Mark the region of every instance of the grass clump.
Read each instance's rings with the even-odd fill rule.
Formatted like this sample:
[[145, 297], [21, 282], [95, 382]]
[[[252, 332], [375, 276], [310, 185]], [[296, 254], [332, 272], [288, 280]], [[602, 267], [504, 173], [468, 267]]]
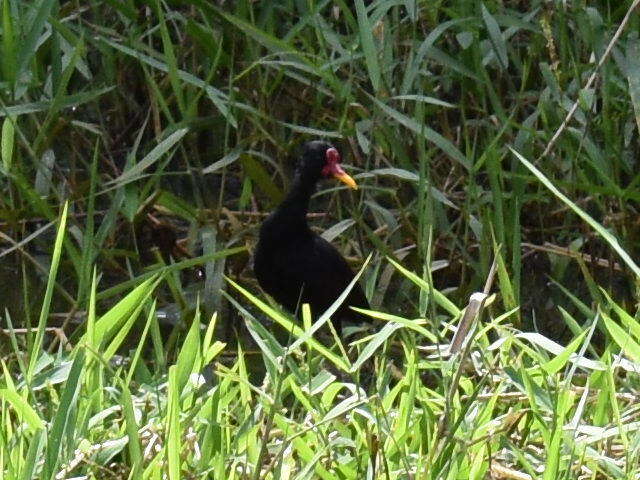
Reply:
[[[517, 1], [453, 2], [386, 1], [178, 2], [0, 0], [0, 315], [3, 321], [0, 348], [0, 477], [10, 479], [133, 478], [527, 478], [634, 479], [640, 474], [638, 422], [640, 331], [637, 318], [638, 178], [640, 83], [637, 1], [606, 2]], [[320, 341], [315, 334], [329, 316], [306, 311], [301, 325], [258, 293], [249, 262], [259, 223], [286, 191], [296, 147], [312, 136], [336, 142], [361, 188], [355, 195], [331, 188], [318, 193], [313, 223], [357, 266], [373, 251], [361, 276], [378, 330], [355, 341]], [[470, 329], [449, 347], [466, 311]], [[474, 291], [486, 294], [478, 305], [468, 302]]]

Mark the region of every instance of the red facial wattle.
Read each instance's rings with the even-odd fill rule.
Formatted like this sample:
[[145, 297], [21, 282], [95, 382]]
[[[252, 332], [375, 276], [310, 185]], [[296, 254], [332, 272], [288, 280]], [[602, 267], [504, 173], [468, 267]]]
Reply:
[[336, 148], [328, 148], [325, 154], [325, 165], [322, 170], [322, 175], [326, 177], [332, 177], [344, 183], [349, 187], [353, 189], [358, 189], [357, 185], [353, 178], [346, 173], [339, 164], [340, 160], [340, 155]]

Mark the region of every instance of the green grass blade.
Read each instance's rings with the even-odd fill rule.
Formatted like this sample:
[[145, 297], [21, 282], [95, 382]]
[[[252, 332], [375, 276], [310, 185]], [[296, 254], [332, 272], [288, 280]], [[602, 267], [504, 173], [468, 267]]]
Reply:
[[123, 413], [128, 440], [128, 444], [127, 444], [131, 462], [133, 466], [132, 475], [136, 472], [139, 472], [143, 464], [142, 446], [140, 442], [140, 437], [138, 431], [139, 427], [135, 418], [134, 407], [132, 397], [127, 383], [121, 381], [121, 401]]
[[111, 182], [113, 184], [119, 187], [139, 179], [143, 172], [156, 162], [184, 137], [188, 131], [188, 129], [184, 128], [176, 131], [171, 134], [157, 145], [142, 159]]
[[11, 15], [10, 0], [2, 0], [2, 70], [7, 81], [11, 83], [16, 79], [16, 49], [13, 24], [14, 22]]
[[96, 256], [95, 247], [95, 204], [96, 192], [98, 181], [98, 175], [99, 141], [96, 139], [90, 174], [90, 185], [87, 209], [86, 227], [82, 239], [82, 243], [81, 274], [79, 279], [78, 292], [78, 302], [83, 305], [86, 295], [87, 287], [90, 283], [92, 279], [92, 273], [94, 262]]
[[171, 40], [164, 13], [160, 0], [156, 0], [155, 7], [157, 14], [160, 20], [160, 29], [164, 52], [164, 56], [169, 69], [168, 76], [180, 111], [184, 114], [186, 110], [184, 97], [178, 74], [178, 67], [175, 49]]
[[198, 310], [193, 319], [186, 337], [178, 355], [176, 363], [176, 379], [178, 391], [183, 391], [192, 373], [199, 371], [202, 361], [202, 357], [200, 333], [200, 314]]
[[331, 317], [338, 309], [347, 298], [349, 294], [358, 281], [371, 259], [371, 255], [369, 255], [358, 272], [340, 295], [329, 307], [326, 311], [322, 313], [318, 319], [314, 324], [313, 327], [307, 330], [304, 335], [299, 338], [290, 346], [293, 351], [297, 348], [304, 342], [311, 338], [316, 331], [323, 325], [328, 322]]
[[64, 444], [67, 439], [68, 429], [74, 426], [69, 422], [77, 409], [78, 395], [80, 391], [82, 384], [83, 371], [85, 366], [85, 358], [83, 350], [77, 350], [69, 375], [65, 383], [57, 412], [54, 417], [52, 426], [47, 439], [47, 446], [45, 463], [43, 467], [43, 479], [48, 480], [52, 480], [57, 473], [57, 469], [61, 462], [60, 455], [64, 448]]
[[550, 191], [596, 231], [618, 254], [627, 265], [634, 273], [638, 277], [640, 277], [640, 268], [633, 260], [630, 256], [622, 247], [619, 243], [617, 238], [604, 227], [596, 221], [588, 214], [557, 189], [547, 177], [531, 163], [516, 151], [512, 148], [510, 148], [511, 151], [521, 163], [527, 167]]
[[629, 86], [629, 92], [635, 115], [636, 124], [639, 132], [640, 132], [640, 40], [636, 37], [629, 37], [627, 41], [627, 52], [626, 56], [627, 66], [627, 78]]
[[156, 301], [154, 300], [149, 309], [149, 312], [142, 333], [139, 338], [137, 346], [134, 354], [131, 360], [130, 368], [125, 381], [125, 385], [129, 385], [132, 379], [139, 360], [141, 356], [143, 348], [145, 344], [147, 335], [150, 327], [152, 323], [156, 317]]
[[420, 288], [423, 289], [431, 294], [433, 294], [435, 302], [441, 307], [454, 316], [460, 315], [461, 310], [443, 294], [434, 288], [430, 287], [430, 285], [420, 277], [402, 266], [393, 260], [389, 258], [387, 260], [403, 275]]
[[[283, 315], [253, 295], [236, 283], [229, 279], [226, 280], [255, 305], [272, 319], [294, 335], [299, 338], [305, 336], [305, 331], [297, 325], [289, 320]], [[307, 344], [320, 353], [342, 370], [347, 371], [348, 367], [346, 362], [312, 337], [306, 340]]]
[[182, 449], [181, 444], [181, 432], [179, 415], [180, 413], [180, 401], [179, 403], [180, 391], [178, 386], [177, 369], [176, 365], [169, 368], [169, 386], [167, 404], [167, 413], [165, 419], [165, 425], [167, 425], [166, 444], [165, 450], [168, 467], [169, 480], [179, 480], [182, 478], [180, 474], [181, 468], [180, 454]]
[[111, 339], [114, 334], [119, 331], [123, 324], [136, 309], [140, 307], [153, 291], [160, 280], [160, 276], [156, 274], [143, 282], [96, 321], [94, 331], [94, 339], [95, 345], [99, 345]]
[[17, 59], [18, 65], [17, 71], [18, 75], [24, 71], [35, 55], [37, 51], [36, 46], [44, 28], [47, 19], [51, 13], [56, 2], [55, 0], [42, 0], [32, 6], [36, 14], [32, 16], [32, 21], [30, 25], [25, 25], [27, 32], [21, 43], [21, 47], [19, 50]]
[[606, 327], [611, 337], [615, 342], [635, 363], [640, 364], [640, 344], [633, 339], [626, 330], [621, 327], [602, 311], [601, 315], [604, 321]]
[[144, 273], [138, 276], [107, 289], [97, 294], [97, 299], [102, 300], [111, 297], [138, 285], [142, 282], [144, 282], [159, 275], [163, 275], [176, 272], [196, 266], [228, 256], [237, 254], [246, 251], [246, 246], [227, 249], [185, 260]]
[[0, 390], [0, 398], [12, 405], [17, 414], [20, 419], [24, 420], [31, 430], [35, 431], [44, 428], [44, 423], [36, 411], [14, 390], [4, 388]]
[[[190, 73], [179, 69], [178, 75], [181, 80], [204, 90], [207, 94], [207, 96], [234, 128], [237, 128], [237, 120], [229, 110], [228, 104], [230, 99], [221, 91], [208, 84], [206, 82]], [[158, 70], [168, 73], [170, 68], [164, 63], [150, 56], [146, 55], [141, 52], [115, 42], [103, 36], [102, 41], [113, 48], [144, 63]], [[243, 108], [250, 111], [254, 111], [251, 107], [236, 101], [235, 106], [239, 108]]]
[[241, 158], [241, 162], [246, 175], [249, 178], [258, 185], [263, 192], [267, 194], [274, 204], [278, 203], [283, 199], [284, 193], [275, 184], [261, 163], [252, 157], [244, 154]]
[[453, 159], [460, 163], [466, 170], [470, 170], [471, 166], [467, 158], [447, 139], [432, 129], [423, 124], [418, 123], [416, 120], [405, 115], [393, 108], [385, 104], [378, 99], [372, 98], [373, 102], [386, 114], [393, 119], [416, 134], [421, 136], [437, 146]]
[[356, 0], [355, 5], [359, 31], [360, 40], [365, 59], [370, 81], [375, 92], [379, 91], [381, 84], [381, 73], [377, 50], [374, 42], [373, 33], [373, 26], [367, 14], [363, 0]]
[[14, 136], [15, 132], [14, 125], [15, 119], [11, 117], [6, 117], [2, 125], [2, 130], [0, 134], [0, 155], [4, 169], [8, 172], [11, 168], [14, 148]]
[[29, 357], [30, 357], [27, 373], [27, 383], [31, 382], [38, 359], [39, 358], [44, 336], [44, 331], [47, 324], [53, 291], [62, 252], [62, 246], [66, 230], [67, 213], [69, 205], [67, 201], [64, 205], [61, 216], [52, 254], [50, 270], [37, 328], [36, 336], [31, 349]]
[[497, 22], [483, 3], [481, 4], [482, 16], [488, 31], [490, 40], [497, 58], [500, 68], [504, 69], [508, 68], [508, 64], [507, 47]]
[[[116, 87], [106, 87], [98, 89], [90, 90], [85, 92], [62, 96], [55, 100], [58, 109], [62, 109], [76, 107], [96, 100], [112, 90]], [[0, 109], [0, 118], [8, 116], [17, 116], [47, 111], [51, 109], [54, 103], [53, 99], [52, 101], [45, 101], [31, 102], [15, 105]]]
[[35, 469], [41, 458], [42, 452], [44, 445], [45, 431], [42, 429], [36, 432], [31, 439], [27, 454], [24, 463], [24, 468], [20, 476], [20, 480], [33, 480], [35, 478]]

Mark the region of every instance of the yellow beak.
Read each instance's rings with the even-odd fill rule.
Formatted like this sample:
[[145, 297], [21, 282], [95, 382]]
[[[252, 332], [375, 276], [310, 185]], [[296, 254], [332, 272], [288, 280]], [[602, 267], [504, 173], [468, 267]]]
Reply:
[[352, 177], [342, 170], [341, 172], [338, 172], [334, 173], [333, 177], [346, 185], [350, 188], [356, 190], [358, 189], [357, 183], [355, 181]]

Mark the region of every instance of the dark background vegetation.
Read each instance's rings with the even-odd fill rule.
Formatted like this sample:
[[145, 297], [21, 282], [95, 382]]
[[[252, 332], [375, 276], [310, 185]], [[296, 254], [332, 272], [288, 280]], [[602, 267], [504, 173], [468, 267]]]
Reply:
[[[46, 289], [56, 231], [63, 204], [68, 201], [66, 232], [47, 322], [75, 340], [84, 332], [94, 271], [97, 279], [97, 313], [109, 310], [143, 279], [164, 265], [196, 257], [172, 270], [155, 291], [161, 327], [172, 333], [165, 360], [175, 358], [200, 297], [207, 315], [219, 311], [217, 336], [232, 342], [244, 329], [243, 318], [219, 291], [226, 291], [257, 316], [263, 315], [227, 285], [227, 278], [260, 295], [250, 264], [259, 224], [287, 190], [301, 143], [323, 137], [338, 146], [347, 169], [361, 186], [355, 193], [326, 181], [312, 202], [310, 223], [341, 249], [356, 271], [370, 253], [372, 258], [361, 279], [374, 309], [408, 318], [429, 317], [427, 328], [441, 336], [446, 313], [435, 307], [431, 295], [387, 261], [393, 259], [463, 308], [472, 292], [482, 290], [495, 257], [499, 264], [490, 311], [495, 315], [515, 309], [508, 320], [513, 328], [538, 332], [565, 345], [593, 320], [607, 293], [626, 311], [636, 312], [637, 277], [601, 234], [588, 225], [509, 150], [510, 146], [535, 165], [554, 185], [616, 238], [631, 258], [639, 258], [640, 144], [640, 19], [632, 13], [589, 88], [585, 88], [633, 1], [489, 0], [484, 2], [396, 0], [364, 2], [293, 0], [272, 1], [0, 0], [2, 21], [0, 43], [0, 122], [3, 126], [0, 174], [0, 314], [4, 328], [37, 327]], [[14, 348], [34, 344], [30, 334], [11, 344], [8, 334], [2, 345], [8, 363], [16, 362]], [[541, 155], [575, 103], [576, 111], [548, 153]], [[600, 326], [593, 337], [597, 352], [608, 348], [606, 330]]]
[[[79, 269], [78, 257], [90, 242], [89, 263], [97, 265], [103, 286], [112, 286], [156, 261], [151, 248], [158, 246], [164, 257], [201, 253], [202, 231], [215, 235], [215, 248], [246, 245], [249, 250], [227, 260], [226, 272], [244, 283], [253, 282], [249, 257], [261, 216], [277, 203], [288, 184], [298, 146], [308, 138], [325, 137], [337, 143], [362, 188], [354, 195], [328, 190], [313, 207], [324, 214], [315, 224], [321, 231], [336, 225], [346, 227], [335, 239], [354, 262], [375, 251], [375, 270], [367, 273], [368, 293], [383, 289], [374, 303], [411, 316], [425, 311], [407, 281], [388, 278], [380, 285], [381, 259], [387, 254], [420, 274], [432, 259], [447, 260], [448, 266], [434, 275], [434, 282], [461, 302], [484, 283], [495, 246], [499, 245], [514, 289], [506, 307], [523, 303], [523, 312], [555, 316], [554, 306], [567, 298], [548, 282], [558, 281], [587, 303], [591, 300], [583, 275], [591, 275], [625, 297], [633, 290], [633, 281], [616, 269], [610, 248], [540, 184], [506, 149], [509, 144], [531, 160], [541, 153], [574, 101], [581, 100], [576, 116], [550, 153], [537, 164], [573, 200], [619, 237], [632, 257], [638, 248], [637, 195], [638, 124], [633, 82], [638, 65], [637, 17], [633, 17], [591, 89], [581, 90], [629, 6], [629, 2], [427, 2], [373, 2], [364, 20], [350, 2], [87, 2], [37, 2], [33, 5], [7, 1], [3, 4], [13, 22], [12, 38], [3, 35], [2, 116], [15, 122], [15, 149], [3, 176], [0, 210], [3, 232], [17, 243], [57, 216], [62, 200], [71, 201], [70, 236], [66, 242], [77, 258], [64, 258], [59, 286], [68, 293], [56, 308], [66, 312], [84, 301], [90, 268]], [[2, 280], [19, 286], [2, 302], [17, 319], [37, 307], [43, 282], [33, 262], [46, 267], [52, 228], [25, 246], [33, 260], [26, 259], [19, 248], [2, 259]], [[606, 260], [608, 267], [587, 261], [583, 271], [567, 255], [544, 252], [546, 243]], [[125, 173], [166, 138], [186, 128], [179, 140], [130, 175]], [[90, 199], [95, 202], [94, 219], [86, 219]], [[92, 198], [91, 167], [96, 164]]]

